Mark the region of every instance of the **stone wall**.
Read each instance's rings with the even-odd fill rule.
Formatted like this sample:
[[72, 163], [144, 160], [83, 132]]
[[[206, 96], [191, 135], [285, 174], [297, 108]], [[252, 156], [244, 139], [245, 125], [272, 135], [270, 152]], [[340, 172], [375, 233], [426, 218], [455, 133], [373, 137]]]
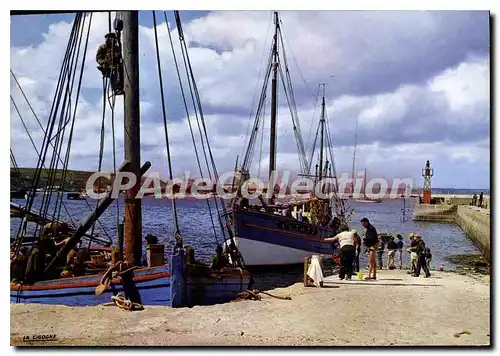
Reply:
[[464, 206], [458, 206], [457, 213], [455, 217], [455, 221], [457, 224], [467, 235], [481, 250], [486, 258], [490, 261], [490, 214], [489, 210], [470, 206]]
[[455, 217], [457, 210], [457, 206], [453, 205], [437, 204], [418, 204], [415, 208], [413, 214], [413, 220], [416, 221], [439, 222], [446, 223], [454, 223]]

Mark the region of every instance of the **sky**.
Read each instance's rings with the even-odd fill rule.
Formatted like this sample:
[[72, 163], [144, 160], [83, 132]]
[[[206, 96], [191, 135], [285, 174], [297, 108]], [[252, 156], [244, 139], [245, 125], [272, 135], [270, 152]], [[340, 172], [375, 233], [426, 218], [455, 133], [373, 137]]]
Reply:
[[[351, 173], [356, 121], [359, 121], [356, 169], [367, 170], [368, 177], [399, 178], [412, 177], [417, 187], [424, 183], [420, 173], [429, 159], [434, 170], [433, 187], [488, 189], [490, 185], [490, 103], [489, 12], [479, 11], [281, 11], [280, 16], [286, 54], [295, 93], [299, 119], [306, 148], [310, 149], [320, 113], [320, 106], [315, 96], [319, 83], [326, 83], [326, 108], [337, 173]], [[237, 157], [241, 158], [244, 152], [249, 122], [262, 86], [262, 75], [272, 38], [272, 11], [181, 11], [183, 28], [202, 104], [213, 153], [219, 172], [232, 171]], [[11, 16], [11, 67], [41, 121], [47, 123], [57, 79], [69, 36], [74, 15]], [[94, 60], [96, 51], [108, 29], [108, 14], [96, 13], [93, 17], [71, 152], [70, 169], [97, 170], [102, 114], [102, 81]], [[139, 45], [141, 104], [141, 160], [151, 160], [154, 170], [165, 178], [168, 170], [151, 12], [141, 11], [139, 15], [140, 32]], [[163, 14], [157, 11], [157, 21], [173, 172], [178, 177], [187, 169], [197, 176], [197, 165]], [[299, 163], [291, 118], [284, 93], [280, 90], [278, 113], [278, 170], [299, 171]], [[37, 156], [17, 114], [11, 105], [11, 147], [20, 167], [36, 167]], [[37, 146], [41, 145], [43, 135], [12, 78], [11, 93]], [[123, 100], [118, 98], [115, 112], [118, 165], [123, 157]], [[266, 126], [261, 156], [259, 137], [252, 168], [257, 173], [260, 158], [261, 176], [267, 171], [269, 146]], [[106, 120], [103, 167], [110, 170], [113, 165], [110, 114], [108, 109]], [[177, 28], [172, 24], [170, 28], [177, 57], [181, 59]], [[270, 102], [266, 104], [266, 123], [268, 127]], [[173, 13], [168, 11], [168, 20], [173, 21]], [[195, 114], [190, 106], [189, 115]]]

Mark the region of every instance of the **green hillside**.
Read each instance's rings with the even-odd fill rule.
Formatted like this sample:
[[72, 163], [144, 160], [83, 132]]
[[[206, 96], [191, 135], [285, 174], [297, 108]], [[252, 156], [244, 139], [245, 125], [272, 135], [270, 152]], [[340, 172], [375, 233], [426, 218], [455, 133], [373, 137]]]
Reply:
[[[68, 170], [66, 173], [66, 178], [64, 184], [64, 190], [67, 191], [73, 191], [71, 190], [79, 191], [84, 189], [87, 181], [90, 175], [95, 172], [86, 171]], [[10, 173], [11, 182], [10, 183], [11, 190], [16, 190], [22, 187], [24, 181], [24, 185], [28, 188], [31, 188], [32, 182], [35, 172], [35, 168], [19, 168], [19, 173], [13, 168], [11, 168]], [[37, 188], [45, 188], [47, 185], [49, 177], [49, 170], [43, 169], [41, 173], [40, 181]], [[55, 179], [52, 184], [60, 187], [63, 170], [57, 170], [55, 174]], [[103, 187], [110, 183], [107, 179], [102, 178]]]

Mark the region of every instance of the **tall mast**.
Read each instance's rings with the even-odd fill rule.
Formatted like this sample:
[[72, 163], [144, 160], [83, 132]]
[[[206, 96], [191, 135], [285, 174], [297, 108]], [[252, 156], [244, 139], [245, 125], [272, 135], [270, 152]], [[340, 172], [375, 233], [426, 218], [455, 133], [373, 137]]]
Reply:
[[[140, 167], [140, 113], [139, 106], [140, 102], [139, 95], [138, 22], [138, 11], [121, 11], [119, 13], [124, 25], [122, 39], [124, 75], [124, 142], [125, 160], [130, 162], [130, 172], [133, 172], [137, 177]], [[142, 214], [141, 199], [134, 199], [140, 187], [140, 177], [138, 177], [134, 187], [126, 191], [124, 219], [125, 219], [124, 233], [125, 249], [125, 261], [133, 265], [137, 266], [141, 265], [142, 247]]]
[[269, 170], [269, 178], [271, 179], [272, 172], [276, 170], [276, 127], [277, 105], [277, 81], [278, 59], [278, 33], [279, 25], [278, 12], [274, 12], [275, 24], [275, 32], [273, 42], [273, 46], [272, 53], [273, 57], [272, 61], [273, 71], [272, 85], [271, 108], [270, 139], [270, 147]]
[[366, 198], [366, 175], [367, 170], [365, 167], [364, 173], [363, 186], [363, 190], [364, 198]]
[[355, 129], [354, 146], [353, 159], [352, 172], [352, 194], [354, 194], [355, 176], [355, 159], [356, 155], [357, 139], [358, 123], [358, 119], [356, 116], [356, 125]]
[[320, 84], [324, 87], [323, 88], [322, 107], [320, 123], [321, 129], [320, 151], [319, 168], [319, 180], [320, 182], [322, 178], [323, 168], [323, 160], [324, 140], [324, 134], [325, 114], [325, 84]]

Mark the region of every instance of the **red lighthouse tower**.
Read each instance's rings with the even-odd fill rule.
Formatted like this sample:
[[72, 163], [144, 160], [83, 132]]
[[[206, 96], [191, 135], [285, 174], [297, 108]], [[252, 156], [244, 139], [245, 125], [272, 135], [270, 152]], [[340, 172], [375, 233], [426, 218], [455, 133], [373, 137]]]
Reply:
[[431, 179], [433, 175], [433, 169], [430, 168], [430, 164], [429, 160], [427, 160], [426, 165], [424, 169], [422, 169], [422, 176], [424, 177], [423, 196], [423, 203], [426, 204], [430, 204], [431, 202]]

